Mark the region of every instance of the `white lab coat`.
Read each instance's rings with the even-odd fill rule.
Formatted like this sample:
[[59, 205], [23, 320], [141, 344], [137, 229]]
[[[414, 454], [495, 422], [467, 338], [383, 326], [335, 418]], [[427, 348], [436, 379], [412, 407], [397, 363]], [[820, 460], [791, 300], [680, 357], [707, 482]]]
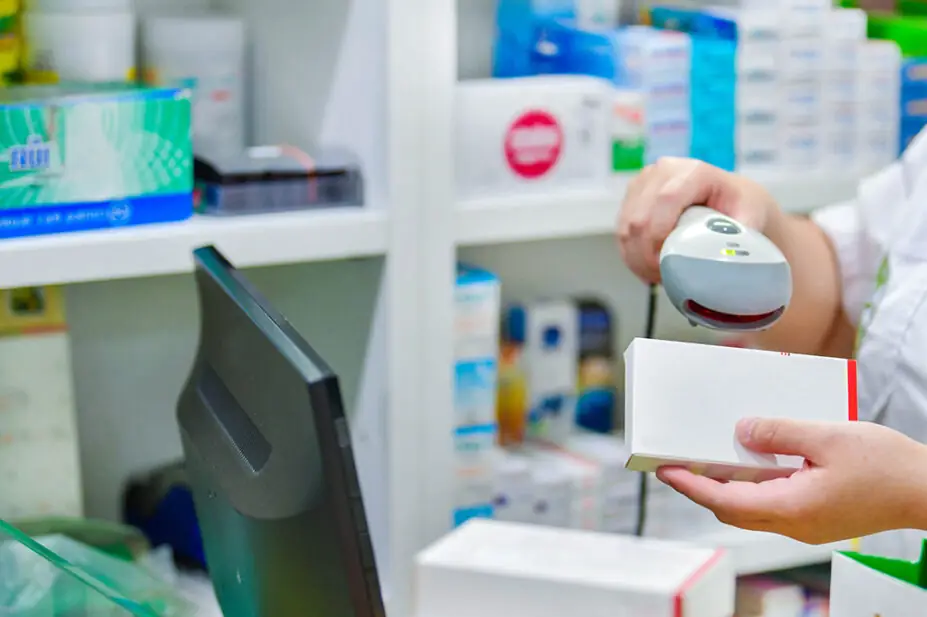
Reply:
[[[831, 239], [837, 253], [843, 284], [843, 304], [848, 317], [861, 329], [857, 349], [859, 418], [884, 424], [927, 444], [927, 131], [923, 131], [912, 143], [900, 160], [861, 183], [856, 201], [821, 209], [812, 217]], [[924, 532], [901, 531], [863, 539], [860, 547], [864, 552], [914, 560], [918, 557]], [[872, 508], [880, 505], [860, 503], [860, 508]], [[927, 472], [925, 468], [923, 482], [927, 483]]]

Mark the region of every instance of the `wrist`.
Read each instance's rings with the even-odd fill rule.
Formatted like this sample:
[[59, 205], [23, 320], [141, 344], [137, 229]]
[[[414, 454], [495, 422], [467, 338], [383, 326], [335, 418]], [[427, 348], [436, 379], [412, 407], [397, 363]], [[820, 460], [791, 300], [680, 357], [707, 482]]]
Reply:
[[766, 219], [765, 225], [761, 231], [768, 238], [779, 248], [783, 249], [784, 240], [788, 237], [788, 233], [787, 229], [792, 218], [784, 212], [776, 203], [771, 200]]

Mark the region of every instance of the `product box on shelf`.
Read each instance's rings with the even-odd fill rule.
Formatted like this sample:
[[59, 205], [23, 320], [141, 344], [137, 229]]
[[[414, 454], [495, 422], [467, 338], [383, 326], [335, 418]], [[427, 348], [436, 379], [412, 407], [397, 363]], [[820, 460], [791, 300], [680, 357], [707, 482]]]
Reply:
[[796, 171], [806, 171], [820, 167], [824, 159], [824, 134], [821, 124], [809, 122], [783, 126], [780, 136], [780, 164], [784, 169]]
[[636, 507], [639, 490], [639, 475], [629, 471], [624, 466], [628, 456], [623, 441], [618, 437], [581, 432], [571, 436], [562, 447], [565, 454], [597, 469], [600, 479], [599, 499], [601, 515], [601, 523], [597, 530], [615, 533], [633, 534], [636, 520]]
[[77, 418], [72, 375], [71, 350], [64, 293], [61, 287], [24, 287], [0, 291], [0, 391], [6, 392], [3, 402], [3, 434], [0, 442], [0, 520], [19, 521], [34, 517], [60, 516], [81, 517], [83, 512]]
[[583, 499], [590, 489], [586, 486], [595, 481], [590, 470], [578, 469], [573, 465], [533, 455], [529, 459], [532, 470], [531, 474], [533, 494], [533, 509], [531, 517], [524, 522], [553, 527], [570, 528], [592, 528], [596, 519]]
[[415, 611], [419, 617], [510, 617], [517, 614], [538, 617], [558, 617], [578, 611], [591, 615], [645, 614], [651, 617], [730, 617], [734, 610], [735, 578], [731, 559], [722, 551], [679, 543], [640, 539], [631, 537], [486, 520], [473, 521], [445, 536], [417, 555]]
[[0, 93], [0, 110], [6, 119], [0, 131], [0, 238], [119, 227], [182, 220], [192, 216], [193, 162], [190, 132], [191, 112], [189, 91], [173, 89], [149, 89], [115, 85], [103, 87], [61, 85], [7, 88]]
[[594, 298], [579, 298], [577, 302], [579, 325], [579, 341], [578, 394], [576, 414], [576, 426], [600, 433], [610, 433], [619, 425], [617, 387], [617, 373], [615, 348], [616, 324], [614, 313], [607, 305]]
[[899, 144], [898, 153], [903, 152], [907, 146], [927, 124], [927, 59], [921, 58], [907, 58], [903, 63], [901, 72]]
[[644, 97], [639, 91], [616, 89], [613, 102], [612, 123], [612, 167], [615, 172], [623, 172], [640, 170], [644, 165], [646, 153], [646, 109]]
[[651, 163], [661, 156], [687, 156], [689, 152], [691, 86], [690, 88], [691, 42], [687, 35], [676, 32], [661, 31], [646, 27], [632, 27], [612, 31], [596, 29], [588, 30], [564, 24], [568, 33], [567, 72], [597, 76], [608, 80], [618, 88], [638, 93], [644, 122], [644, 141], [646, 145], [643, 164]]
[[779, 143], [782, 122], [778, 111], [774, 106], [771, 108], [768, 101], [745, 104], [739, 107], [737, 116], [736, 137], [736, 160], [738, 169], [742, 171], [768, 169], [774, 168], [780, 162], [780, 150]]
[[497, 78], [523, 77], [535, 74], [534, 44], [538, 29], [544, 26], [547, 22], [560, 18], [575, 18], [574, 0], [550, 0], [546, 1], [522, 0], [500, 0], [496, 5], [496, 33], [493, 45], [493, 76]]
[[504, 344], [521, 344], [526, 391], [524, 400], [527, 404], [527, 437], [558, 443], [571, 433], [575, 424], [576, 405], [578, 389], [579, 321], [577, 307], [572, 301], [551, 299], [525, 304], [514, 304], [506, 310], [503, 331]]
[[744, 417], [788, 418], [835, 422], [855, 421], [857, 416], [856, 363], [850, 360], [648, 339], [635, 339], [625, 353], [626, 378], [625, 435], [629, 451], [628, 469], [652, 473], [662, 466], [684, 466], [709, 477], [755, 481], [789, 475], [802, 468], [804, 461], [799, 457], [758, 454], [743, 447], [735, 438], [735, 426]]
[[63, 332], [67, 330], [64, 290], [60, 287], [52, 286], [48, 287], [26, 287], [4, 290], [0, 290], [0, 336], [16, 336]]
[[[535, 469], [535, 478], [536, 490], [550, 484], [558, 489], [557, 495], [562, 495], [567, 499], [559, 505], [565, 509], [566, 519], [562, 526], [595, 531], [602, 529], [602, 495], [603, 481], [602, 470], [599, 466], [569, 455], [562, 450], [542, 445], [529, 446], [528, 452]], [[567, 490], [562, 490], [565, 479]], [[547, 478], [546, 482], [540, 482], [541, 478]], [[556, 503], [551, 499], [545, 499], [551, 503]], [[555, 478], [556, 482], [552, 483], [550, 478]]]
[[791, 582], [768, 576], [749, 576], [740, 578], [737, 583], [736, 596], [736, 616], [741, 617], [763, 617], [775, 615], [792, 615], [797, 617], [803, 614], [806, 604], [806, 593], [802, 586]]
[[498, 376], [498, 348], [501, 293], [498, 278], [490, 272], [460, 263], [457, 267], [454, 319], [454, 413], [457, 483], [455, 520], [459, 523], [473, 516], [491, 516], [492, 483], [493, 473], [492, 453], [496, 437], [495, 407]]
[[737, 73], [736, 58], [737, 42], [723, 39], [705, 39], [695, 35], [692, 40], [692, 62], [691, 75], [693, 94], [691, 100], [692, 132], [691, 152], [694, 157], [718, 167], [732, 171], [736, 165]]
[[493, 518], [497, 520], [560, 527], [582, 527], [582, 518], [575, 516], [577, 504], [582, 504], [583, 486], [576, 481], [589, 474], [578, 474], [574, 467], [532, 455], [530, 450], [513, 451], [499, 449], [494, 453], [493, 510]]
[[536, 511], [533, 469], [530, 461], [526, 456], [510, 452], [501, 448], [493, 451], [493, 518], [497, 520], [526, 523], [532, 522]]
[[903, 99], [911, 98], [916, 99], [927, 98], [927, 58], [907, 58], [902, 62], [901, 77], [901, 90]]
[[645, 164], [652, 164], [662, 157], [690, 157], [692, 142], [692, 125], [690, 116], [688, 114], [684, 117], [652, 121], [648, 121], [645, 154]]
[[[782, 0], [778, 5], [781, 22], [784, 37], [807, 38], [822, 37], [828, 26], [828, 16], [832, 8], [832, 0]], [[769, 6], [769, 1], [757, 0], [756, 5], [761, 6]]]
[[857, 70], [859, 61], [859, 53], [862, 42], [866, 40], [867, 18], [866, 13], [859, 9], [845, 9], [837, 8], [830, 12], [824, 42], [824, 67], [827, 72], [844, 71], [853, 72]]
[[593, 77], [567, 75], [512, 79], [462, 81], [457, 87], [456, 126], [456, 172], [458, 195], [463, 199], [542, 193], [560, 189], [607, 189], [612, 172], [612, 145], [610, 135], [612, 116], [613, 89], [607, 82]]
[[[618, 26], [619, 0], [500, 0], [496, 5], [496, 35], [493, 47], [493, 76], [499, 78], [523, 77], [538, 74], [562, 72], [556, 62], [550, 64], [549, 50], [537, 43], [551, 33], [551, 27], [561, 20], [577, 24], [580, 28], [602, 30], [614, 29]], [[556, 31], [552, 38], [558, 38]]]

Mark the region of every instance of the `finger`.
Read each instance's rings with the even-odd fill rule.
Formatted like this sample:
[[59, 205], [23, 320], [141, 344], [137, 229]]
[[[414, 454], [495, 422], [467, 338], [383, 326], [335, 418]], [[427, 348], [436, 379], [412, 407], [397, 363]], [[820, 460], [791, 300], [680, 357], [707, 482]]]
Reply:
[[723, 522], [747, 528], [784, 525], [801, 518], [809, 508], [816, 495], [811, 482], [800, 474], [787, 478], [782, 478], [761, 483], [743, 482], [722, 483], [678, 469], [667, 469], [658, 474], [668, 485], [694, 502], [709, 509]]
[[678, 492], [684, 495], [694, 502], [715, 512], [720, 508], [724, 498], [723, 493], [726, 484], [706, 477], [697, 475], [684, 468], [673, 468], [662, 468], [657, 471], [657, 478]]
[[725, 181], [724, 171], [700, 161], [684, 160], [675, 164], [673, 175], [660, 186], [653, 198], [653, 209], [654, 215], [650, 229], [652, 240], [661, 243], [672, 232], [683, 210], [693, 205], [710, 205], [711, 197]]
[[814, 461], [826, 454], [826, 445], [832, 442], [834, 433], [840, 428], [836, 425], [787, 419], [763, 419], [746, 419], [739, 422], [736, 429], [737, 438], [744, 447], [760, 453], [801, 456]]
[[619, 239], [626, 235], [631, 226], [630, 222], [634, 220], [642, 206], [639, 197], [641, 193], [647, 185], [653, 173], [653, 166], [649, 165], [644, 168], [630, 181], [619, 209], [618, 218], [618, 229]]
[[641, 192], [638, 198], [642, 206], [640, 211], [631, 223], [637, 229], [628, 242], [628, 250], [634, 257], [635, 268], [639, 271], [646, 282], [656, 283], [660, 281], [659, 262], [659, 255], [665, 235], [657, 241], [653, 230], [654, 217], [659, 215], [656, 209], [655, 202], [665, 180], [666, 173], [658, 170], [653, 174], [653, 179]]
[[645, 282], [655, 282], [652, 269], [648, 268], [646, 258], [641, 252], [641, 247], [638, 240], [644, 233], [649, 220], [650, 212], [650, 205], [644, 196], [650, 191], [654, 176], [654, 166], [648, 166], [636, 177], [630, 183], [619, 213], [618, 230], [618, 243], [622, 258], [631, 271]]

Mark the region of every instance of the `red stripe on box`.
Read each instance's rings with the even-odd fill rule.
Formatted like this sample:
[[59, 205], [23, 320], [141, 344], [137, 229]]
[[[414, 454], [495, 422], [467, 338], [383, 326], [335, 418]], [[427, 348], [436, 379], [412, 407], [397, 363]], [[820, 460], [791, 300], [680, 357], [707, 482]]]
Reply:
[[852, 422], [858, 421], [858, 404], [857, 381], [857, 365], [856, 360], [848, 360], [847, 365], [848, 408], [848, 420]]
[[686, 593], [723, 557], [726, 552], [722, 549], [718, 549], [677, 588], [674, 594], [673, 601], [673, 617], [685, 617], [684, 612], [684, 598]]

